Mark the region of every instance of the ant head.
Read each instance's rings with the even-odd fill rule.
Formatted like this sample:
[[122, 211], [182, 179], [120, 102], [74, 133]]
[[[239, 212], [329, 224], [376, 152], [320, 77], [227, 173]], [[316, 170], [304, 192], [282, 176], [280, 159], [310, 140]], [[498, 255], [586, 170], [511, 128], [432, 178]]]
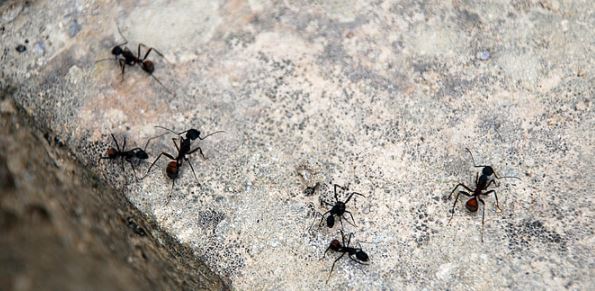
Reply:
[[331, 228], [333, 227], [335, 223], [335, 219], [333, 214], [331, 214], [327, 217], [326, 222], [327, 220], [327, 227]]
[[153, 73], [155, 69], [154, 66], [153, 62], [149, 60], [144, 60], [142, 64], [142, 68], [146, 73], [151, 74]]
[[135, 157], [138, 159], [145, 160], [143, 159], [148, 159], [148, 155], [144, 150], [140, 149], [139, 150], [135, 152]]
[[123, 49], [119, 46], [115, 46], [112, 50], [111, 53], [116, 56], [118, 56], [122, 54], [123, 53]]
[[470, 199], [466, 202], [466, 208], [471, 212], [476, 212], [478, 209], [478, 202], [476, 198], [475, 197]]
[[186, 132], [186, 137], [189, 139], [194, 140], [200, 137], [200, 131], [199, 131], [195, 129], [191, 129]]
[[167, 176], [171, 179], [173, 179], [177, 178], [178, 174], [178, 165], [177, 161], [170, 161], [167, 166], [166, 171]]
[[361, 249], [357, 251], [356, 251], [355, 255], [358, 260], [365, 262], [367, 262], [369, 259], [368, 255], [363, 251]]
[[109, 147], [107, 151], [107, 155], [109, 158], [113, 158], [117, 156], [118, 152], [118, 150], [112, 147]]
[[342, 246], [341, 242], [339, 240], [335, 239], [333, 239], [330, 244], [329, 247], [331, 249], [335, 251], [338, 251]]
[[492, 176], [490, 175], [494, 174], [494, 172], [493, 168], [490, 166], [485, 166], [482, 170], [482, 174], [488, 176]]

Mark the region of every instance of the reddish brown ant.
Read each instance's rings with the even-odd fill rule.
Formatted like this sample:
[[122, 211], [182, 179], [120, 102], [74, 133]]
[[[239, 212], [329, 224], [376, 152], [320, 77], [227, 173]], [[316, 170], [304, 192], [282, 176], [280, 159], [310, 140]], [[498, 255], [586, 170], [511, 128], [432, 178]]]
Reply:
[[[180, 140], [180, 147], [176, 142], [176, 138], [171, 138], [178, 152], [176, 157], [168, 153], [164, 152], [161, 153], [150, 166], [145, 176], [148, 175], [152, 168], [161, 156], [165, 156], [171, 160], [166, 167], [166, 173], [169, 178], [172, 179], [172, 189], [174, 188], [175, 180], [178, 176], [180, 168], [185, 160], [187, 161], [197, 181], [198, 179], [192, 164], [187, 156], [197, 151], [199, 152], [203, 159], [207, 159], [199, 146], [194, 149], [191, 149], [191, 142], [197, 139], [203, 140], [214, 134], [224, 132], [222, 131], [218, 131], [207, 135], [203, 137], [200, 136], [201, 132], [195, 129], [190, 129], [179, 133], [161, 126], [156, 126], [157, 128], [161, 128], [178, 135]], [[147, 146], [151, 139], [156, 138], [154, 137], [147, 141]], [[181, 135], [185, 133], [185, 137]], [[157, 136], [158, 137], [164, 134]]]
[[329, 246], [325, 251], [323, 258], [325, 257], [326, 253], [330, 250], [343, 253], [334, 261], [330, 271], [327, 279], [327, 283], [331, 276], [335, 265], [337, 261], [341, 259], [347, 253], [349, 258], [359, 264], [366, 265], [369, 260], [369, 256], [363, 251], [361, 247], [357, 248], [350, 247], [350, 243], [353, 233], [350, 233], [348, 237], [347, 242], [345, 242], [345, 235], [341, 229], [342, 243], [339, 240], [335, 239], [332, 240]]
[[126, 137], [124, 140], [122, 148], [119, 147], [118, 143], [113, 134], [111, 134], [112, 139], [115, 144], [116, 148], [112, 147], [109, 147], [106, 152], [107, 156], [100, 156], [100, 160], [103, 159], [108, 159], [112, 160], [120, 158], [122, 170], [124, 173], [124, 167], [123, 162], [126, 161], [130, 164], [133, 170], [134, 176], [138, 182], [138, 178], [136, 174], [136, 170], [133, 161], [134, 158], [140, 161], [148, 159], [148, 154], [142, 149], [137, 147], [126, 151]]
[[451, 216], [448, 223], [451, 221], [454, 216], [454, 210], [460, 194], [470, 197], [470, 198], [465, 205], [470, 212], [477, 212], [479, 207], [478, 201], [482, 203], [483, 209], [482, 214], [482, 218], [481, 241], [483, 241], [483, 230], [485, 219], [485, 202], [481, 199], [480, 195], [487, 195], [494, 193], [496, 201], [496, 206], [497, 210], [501, 211], [497, 195], [495, 190], [486, 191], [489, 186], [493, 183], [498, 186], [494, 179], [513, 178], [519, 179], [518, 177], [506, 176], [498, 177], [492, 167], [487, 165], [476, 165], [471, 151], [467, 148], [465, 148], [471, 156], [474, 167], [482, 168], [482, 174], [476, 173], [475, 185], [475, 189], [472, 189], [462, 183], [457, 184], [448, 197], [449, 200], [458, 187], [462, 187], [470, 192], [460, 191], [458, 192], [455, 198], [451, 212]]
[[[174, 95], [171, 90], [161, 83], [161, 81], [153, 75], [155, 68], [154, 63], [150, 60], [146, 60], [151, 52], [154, 52], [163, 58], [165, 58], [163, 54], [157, 50], [142, 43], [138, 43], [138, 49], [136, 57], [129, 48], [125, 46], [128, 42], [122, 33], [119, 26], [117, 26], [118, 31], [121, 36], [125, 41], [125, 42], [117, 45], [112, 48], [111, 53], [119, 63], [121, 69], [122, 81], [124, 78], [125, 69], [126, 65], [131, 66], [139, 65], [143, 71], [149, 75], [163, 87], [170, 94]], [[148, 49], [143, 58], [141, 60], [141, 47]], [[107, 60], [111, 60], [111, 58], [107, 58], [105, 59], [101, 59], [96, 61], [96, 63]]]

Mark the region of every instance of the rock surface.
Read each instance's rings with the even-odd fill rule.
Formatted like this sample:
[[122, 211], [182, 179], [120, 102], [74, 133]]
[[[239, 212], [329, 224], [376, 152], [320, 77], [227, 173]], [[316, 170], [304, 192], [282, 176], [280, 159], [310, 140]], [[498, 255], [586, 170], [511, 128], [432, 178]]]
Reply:
[[225, 290], [226, 286], [221, 280], [194, 256], [189, 248], [180, 244], [149, 221], [118, 192], [112, 190], [74, 160], [59, 138], [32, 125], [4, 93], [0, 92], [0, 198], [0, 290], [24, 291], [29, 290]]
[[[5, 1], [2, 7], [2, 86], [16, 86], [15, 98], [39, 123], [50, 128], [75, 154], [78, 159], [107, 182], [123, 190], [134, 205], [238, 289], [402, 288], [461, 289], [594, 289], [595, 262], [593, 254], [593, 160], [595, 117], [593, 110], [595, 16], [591, 1], [503, 1], [477, 5], [462, 1], [260, 1], [71, 1]], [[197, 178], [185, 162], [174, 187], [164, 172], [168, 158], [162, 157], [147, 177], [137, 184], [129, 167], [124, 173], [117, 163], [96, 162], [110, 144], [109, 132], [128, 139], [128, 147], [143, 146], [149, 137], [165, 133], [157, 125], [181, 131], [194, 127], [205, 134], [221, 130], [226, 131], [198, 142], [207, 159], [194, 154], [191, 159]], [[368, 267], [343, 258], [326, 284], [335, 253], [321, 259], [330, 241], [340, 236], [338, 229], [318, 228], [321, 200], [332, 201], [332, 182], [364, 194], [348, 204], [358, 226], [344, 225], [346, 233], [354, 232], [353, 245], [362, 247], [372, 259]], [[515, 176], [521, 179], [502, 179], [497, 191], [502, 212], [496, 212], [494, 195], [486, 197], [485, 224], [481, 243], [481, 212], [469, 213], [460, 199], [453, 220], [448, 224], [453, 201], [445, 198], [459, 181], [469, 185], [478, 171], [465, 148], [469, 148], [478, 164], [491, 164], [501, 176]], [[95, 60], [109, 58], [112, 47], [124, 41], [135, 54], [139, 42], [156, 48], [165, 55], [150, 54], [156, 66], [155, 77], [176, 94], [172, 95], [138, 67], [127, 67], [123, 80], [117, 62]], [[161, 152], [176, 153], [171, 140], [176, 135], [165, 135], [149, 143], [150, 162]], [[138, 167], [139, 176], [148, 170], [149, 162]], [[306, 188], [321, 184], [312, 194]]]

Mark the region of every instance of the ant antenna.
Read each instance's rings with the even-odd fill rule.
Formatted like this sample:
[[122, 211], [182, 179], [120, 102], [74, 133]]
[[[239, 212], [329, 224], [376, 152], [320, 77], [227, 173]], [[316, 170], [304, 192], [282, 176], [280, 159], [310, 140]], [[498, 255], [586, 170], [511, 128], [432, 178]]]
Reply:
[[[474, 158], [471, 151], [467, 148], [464, 149], [470, 154], [470, 155], [472, 159], [474, 167], [489, 167], [491, 166], [481, 165], [476, 165], [474, 159]], [[516, 179], [521, 180], [519, 177], [513, 176], [505, 176], [499, 177], [494, 171], [493, 173], [494, 175], [497, 179], [512, 178]]]
[[[146, 149], [148, 146], [151, 140], [161, 137], [166, 134], [168, 133], [162, 133], [164, 134], [160, 134], [156, 136], [154, 136], [148, 139], [146, 144], [143, 150], [146, 151]], [[154, 127], [158, 127], [160, 128], [167, 129], [162, 127], [157, 126]]]
[[180, 132], [179, 133], [172, 130], [164, 127], [162, 126], [155, 126], [155, 128], [158, 128], [166, 130], [177, 135], [180, 135], [187, 132], [188, 130]]
[[114, 58], [103, 58], [105, 59], [100, 59], [95, 61], [95, 63], [98, 63], [104, 61], [114, 60]]
[[496, 176], [497, 179], [511, 178], [521, 180], [521, 178], [514, 176], [504, 176], [500, 177]]
[[[181, 132], [176, 132], [170, 129], [160, 126], [155, 126], [156, 128], [160, 128], [168, 131], [177, 135], [181, 135], [189, 131], [190, 130], [186, 130]], [[217, 131], [212, 133], [211, 133], [201, 138], [202, 137], [197, 137], [201, 140], [203, 140], [212, 135], [219, 133], [223, 133], [226, 131]], [[160, 135], [161, 136], [164, 134]]]
[[226, 131], [217, 131], [212, 133], [211, 133], [201, 138], [202, 137], [197, 137], [201, 140], [203, 140], [212, 135], [219, 133], [223, 133]]
[[467, 148], [464, 149], [471, 155], [469, 156], [471, 156], [474, 167], [488, 167], [485, 165], [476, 165], [472, 152]]
[[498, 130], [495, 124], [494, 125], [494, 129], [501, 140], [504, 141], [504, 140]]
[[116, 22], [117, 29], [120, 35], [125, 41], [126, 44], [128, 42], [127, 39], [126, 39], [121, 31], [121, 30], [118, 24]]

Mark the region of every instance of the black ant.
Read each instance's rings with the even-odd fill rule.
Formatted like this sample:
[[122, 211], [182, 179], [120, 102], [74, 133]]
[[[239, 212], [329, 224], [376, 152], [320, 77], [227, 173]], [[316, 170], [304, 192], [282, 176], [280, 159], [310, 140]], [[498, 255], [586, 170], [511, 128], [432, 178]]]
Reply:
[[460, 191], [456, 195], [451, 214], [449, 224], [454, 215], [454, 210], [460, 194], [470, 197], [470, 198], [465, 205], [470, 212], [477, 212], [479, 207], [478, 201], [482, 203], [483, 208], [482, 215], [482, 230], [481, 239], [483, 242], [483, 229], [485, 218], [485, 202], [481, 199], [480, 195], [487, 195], [494, 193], [496, 201], [496, 206], [497, 210], [501, 211], [499, 204], [497, 195], [494, 189], [484, 192], [493, 183], [498, 186], [494, 178], [498, 179], [507, 178], [514, 178], [519, 179], [518, 177], [506, 176], [498, 177], [492, 167], [488, 165], [476, 165], [471, 151], [467, 148], [465, 148], [471, 156], [474, 167], [482, 168], [481, 175], [476, 172], [475, 189], [472, 189], [462, 183], [457, 184], [448, 197], [449, 200], [458, 187], [462, 187], [470, 192]]
[[[132, 67], [138, 64], [142, 69], [144, 71], [149, 75], [171, 94], [174, 95], [171, 90], [161, 83], [160, 80], [153, 75], [155, 68], [154, 63], [150, 60], [146, 60], [151, 52], [154, 52], [163, 58], [165, 58], [163, 54], [157, 50], [142, 43], [138, 43], [138, 49], [136, 57], [129, 48], [125, 46], [128, 42], [122, 33], [119, 26], [117, 26], [118, 31], [121, 36], [126, 42], [114, 46], [111, 52], [114, 57], [118, 61], [121, 68], [122, 80], [124, 79], [125, 67], [127, 65]], [[148, 49], [143, 58], [141, 60], [141, 47]], [[96, 61], [96, 63], [102, 61], [109, 60], [112, 58], [107, 58], [105, 59], [101, 59]]]
[[[331, 209], [323, 214], [320, 222], [319, 227], [322, 225], [325, 215], [328, 214], [330, 215], [326, 218], [327, 225], [330, 229], [335, 225], [335, 220], [334, 216], [337, 215], [339, 220], [342, 226], [342, 219], [345, 213], [349, 214], [353, 222], [353, 225], [355, 225], [355, 221], [351, 213], [346, 210], [346, 205], [354, 195], [358, 195], [364, 197], [366, 196], [356, 192], [352, 192], [348, 197], [347, 200], [343, 202], [338, 200], [337, 187], [344, 191], [348, 190], [348, 189], [337, 184], [334, 184], [334, 192], [335, 204], [333, 205], [323, 200], [321, 202], [327, 205], [327, 206], [331, 206]], [[345, 219], [347, 222], [352, 223], [348, 221], [350, 220]]]
[[133, 170], [136, 179], [138, 182], [138, 178], [136, 174], [136, 170], [132, 159], [136, 159], [140, 161], [148, 159], [148, 154], [142, 149], [137, 147], [126, 151], [126, 137], [124, 140], [122, 148], [119, 147], [118, 143], [113, 134], [111, 134], [112, 139], [116, 146], [116, 148], [110, 146], [107, 150], [107, 156], [100, 156], [100, 160], [103, 159], [108, 159], [112, 160], [120, 158], [121, 163], [122, 171], [124, 171], [124, 167], [123, 162], [125, 161], [129, 162]]
[[[357, 248], [350, 247], [350, 243], [353, 233], [350, 233], [346, 243], [345, 240], [345, 235], [341, 229], [342, 243], [339, 240], [335, 239], [332, 240], [329, 246], [325, 251], [323, 258], [325, 257], [327, 252], [330, 250], [343, 253], [334, 261], [328, 276], [327, 280], [327, 284], [331, 276], [335, 265], [337, 261], [341, 259], [347, 253], [349, 258], [357, 263], [364, 265], [369, 265], [366, 263], [364, 263], [369, 261], [369, 256], [363, 251], [361, 247]], [[355, 256], [355, 258], [352, 257]]]
[[[172, 160], [168, 164], [166, 168], [166, 173], [169, 178], [172, 179], [172, 189], [174, 188], [175, 180], [178, 176], [179, 170], [183, 163], [183, 161], [187, 161], [190, 166], [197, 181], [198, 181], [194, 168], [187, 156], [197, 151], [198, 151], [204, 160], [206, 158], [200, 147], [191, 150], [191, 142], [197, 139], [204, 140], [209, 136], [214, 134], [224, 132], [222, 131], [218, 131], [207, 135], [203, 137], [200, 137], [201, 132], [195, 129], [191, 129], [178, 133], [164, 127], [157, 126], [155, 127], [164, 129], [173, 133], [179, 135], [180, 143], [179, 148], [176, 142], [176, 138], [171, 138], [178, 152], [176, 157], [165, 152], [161, 153], [150, 166], [145, 176], [148, 175], [151, 169], [161, 156], [165, 156]], [[152, 138], [147, 141], [147, 145]], [[181, 135], [185, 133], [185, 137]]]

